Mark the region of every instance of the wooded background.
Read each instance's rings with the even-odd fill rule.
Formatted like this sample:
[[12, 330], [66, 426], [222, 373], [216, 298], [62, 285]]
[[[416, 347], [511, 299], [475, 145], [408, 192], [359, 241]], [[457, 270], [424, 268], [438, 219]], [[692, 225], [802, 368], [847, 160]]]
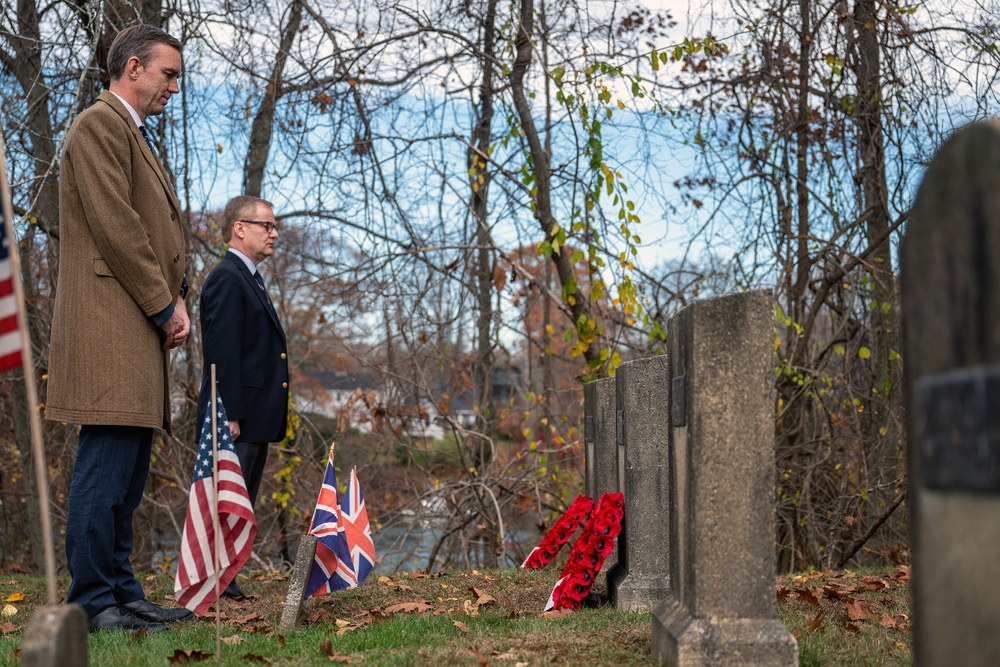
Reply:
[[[138, 21], [162, 26], [185, 43], [181, 92], [150, 126], [185, 208], [193, 337], [173, 355], [175, 434], [158, 438], [146, 499], [137, 516], [137, 562], [169, 567], [194, 458], [194, 415], [201, 375], [197, 299], [203, 279], [224, 250], [216, 219], [227, 198], [244, 192], [273, 200], [282, 231], [266, 278], [289, 337], [294, 394], [288, 436], [272, 456], [259, 510], [258, 566], [275, 567], [288, 560], [309, 519], [330, 440], [341, 442], [340, 466], [358, 465], [376, 530], [420, 531], [429, 517], [441, 522], [424, 567], [519, 562], [535, 536], [510, 530], [524, 512], [542, 524], [581, 492], [582, 382], [614, 373], [621, 361], [660, 353], [666, 318], [693, 298], [761, 286], [775, 287], [776, 553], [780, 570], [842, 565], [852, 558], [907, 559], [896, 252], [925, 162], [954, 128], [997, 112], [997, 1], [895, 4], [873, 0], [723, 1], [677, 11], [628, 2], [436, 0], [429, 2], [296, 0], [234, 1], [15, 0], [0, 8], [0, 109], [34, 349], [44, 399], [52, 293], [59, 272], [58, 157], [67, 126], [107, 86], [106, 54], [116, 31]], [[0, 569], [35, 569], [41, 556], [22, 375], [0, 375]], [[56, 530], [63, 524], [76, 439], [74, 426], [45, 424]], [[299, 408], [322, 395], [324, 371], [372, 378], [332, 419]], [[415, 427], [441, 423], [447, 434], [435, 442], [414, 436]]]

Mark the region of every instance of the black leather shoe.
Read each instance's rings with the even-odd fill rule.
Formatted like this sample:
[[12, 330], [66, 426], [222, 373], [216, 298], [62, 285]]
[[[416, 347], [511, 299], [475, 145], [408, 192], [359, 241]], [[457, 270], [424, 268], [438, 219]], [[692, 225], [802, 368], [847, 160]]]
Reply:
[[167, 626], [159, 622], [151, 622], [133, 615], [115, 605], [106, 608], [97, 614], [88, 618], [89, 631], [94, 632], [99, 630], [116, 629], [121, 629], [130, 634], [135, 634], [143, 630], [149, 633], [167, 630]]
[[246, 597], [236, 582], [235, 577], [221, 594], [222, 597], [231, 598], [238, 601], [246, 598]]
[[193, 612], [185, 608], [163, 608], [143, 598], [129, 603], [119, 603], [119, 606], [125, 611], [141, 619], [152, 622], [161, 623], [169, 623], [184, 620], [192, 617]]

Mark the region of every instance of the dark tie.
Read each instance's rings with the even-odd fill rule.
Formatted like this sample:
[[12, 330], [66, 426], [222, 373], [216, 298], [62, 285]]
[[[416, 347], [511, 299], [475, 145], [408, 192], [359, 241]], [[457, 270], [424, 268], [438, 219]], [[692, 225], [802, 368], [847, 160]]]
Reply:
[[156, 156], [156, 152], [154, 146], [148, 133], [144, 126], [140, 126], [139, 130], [146, 142], [151, 152]]
[[255, 272], [254, 277], [260, 288], [263, 292], [268, 306], [272, 313], [276, 316], [273, 306], [269, 297], [261, 275], [259, 272]]

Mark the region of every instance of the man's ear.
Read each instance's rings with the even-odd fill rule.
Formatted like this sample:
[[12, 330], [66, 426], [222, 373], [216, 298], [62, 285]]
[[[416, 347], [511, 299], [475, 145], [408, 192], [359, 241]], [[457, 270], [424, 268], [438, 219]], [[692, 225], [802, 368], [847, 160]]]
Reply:
[[136, 56], [131, 56], [126, 63], [125, 73], [129, 75], [132, 80], [137, 80], [139, 73], [139, 71], [142, 66], [140, 59]]

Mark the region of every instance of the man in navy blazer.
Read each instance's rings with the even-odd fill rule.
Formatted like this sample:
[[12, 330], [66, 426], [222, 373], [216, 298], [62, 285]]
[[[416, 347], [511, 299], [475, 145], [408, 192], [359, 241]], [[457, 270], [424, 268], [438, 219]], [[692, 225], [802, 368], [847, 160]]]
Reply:
[[[198, 425], [203, 424], [211, 401], [211, 363], [216, 365], [217, 390], [227, 411], [236, 451], [243, 471], [251, 504], [255, 503], [267, 456], [268, 443], [282, 441], [286, 433], [289, 380], [286, 337], [256, 266], [272, 255], [278, 233], [272, 203], [256, 197], [238, 196], [229, 201], [224, 209], [221, 231], [229, 250], [205, 281], [200, 297], [200, 318], [203, 352], [203, 374], [198, 411]], [[234, 579], [223, 595], [239, 598], [243, 596]]]

